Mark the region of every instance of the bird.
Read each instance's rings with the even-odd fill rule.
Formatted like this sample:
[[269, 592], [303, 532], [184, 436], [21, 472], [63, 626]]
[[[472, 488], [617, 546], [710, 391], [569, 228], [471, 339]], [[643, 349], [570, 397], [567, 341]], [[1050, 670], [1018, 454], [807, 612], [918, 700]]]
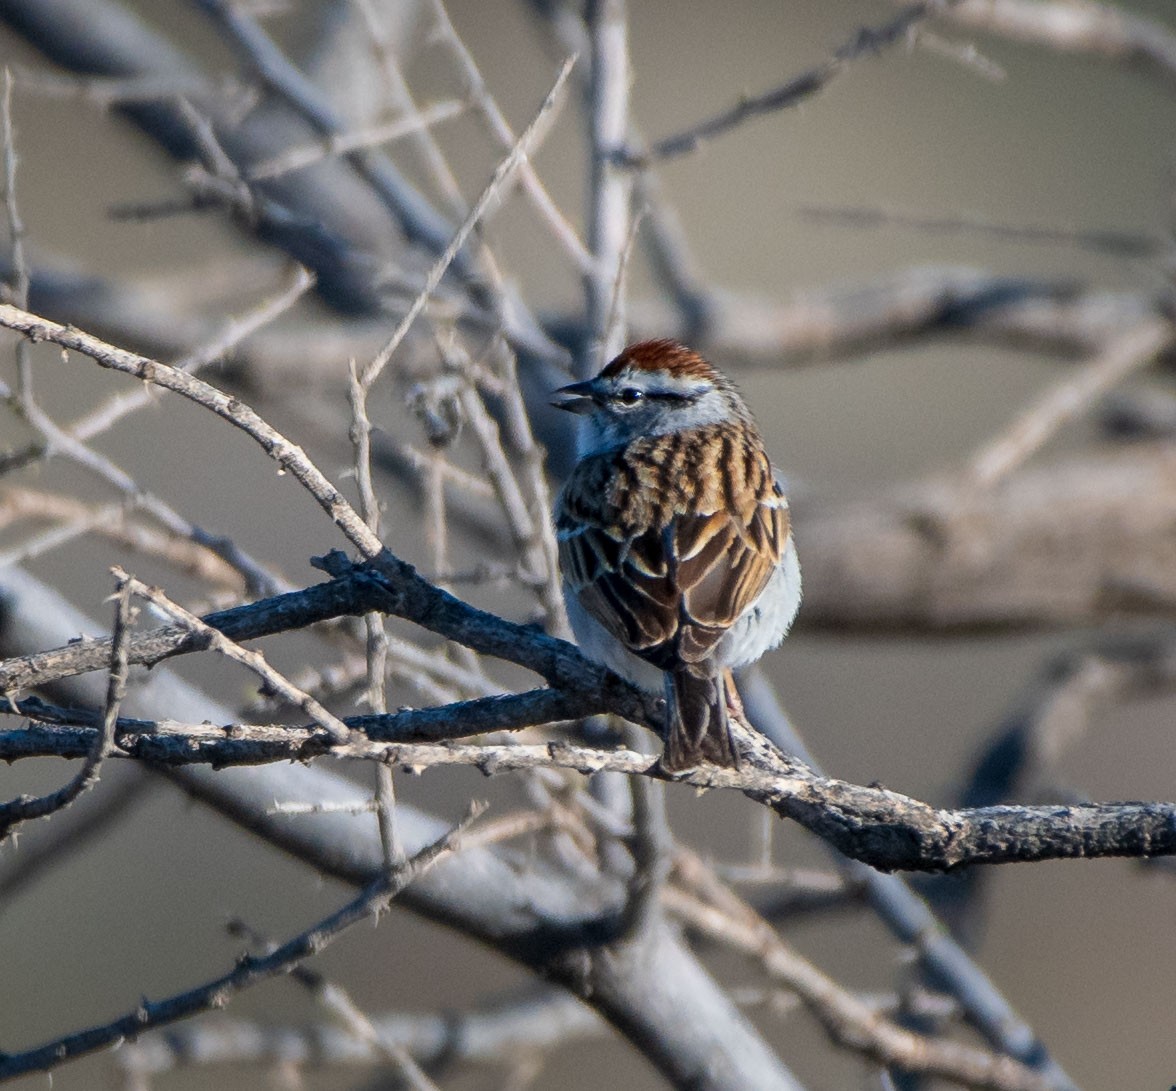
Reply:
[[784, 638], [800, 606], [802, 580], [786, 500], [749, 409], [731, 381], [695, 351], [673, 340], [659, 339], [630, 344], [594, 377], [555, 390], [551, 405], [582, 416], [577, 460], [556, 499], [554, 516], [563, 591], [572, 630], [583, 653], [648, 692], [666, 697], [666, 730], [661, 766], [670, 775], [693, 770], [705, 763], [738, 770], [741, 761], [730, 734], [729, 704], [738, 708], [738, 695], [728, 691], [731, 670], [752, 664]]

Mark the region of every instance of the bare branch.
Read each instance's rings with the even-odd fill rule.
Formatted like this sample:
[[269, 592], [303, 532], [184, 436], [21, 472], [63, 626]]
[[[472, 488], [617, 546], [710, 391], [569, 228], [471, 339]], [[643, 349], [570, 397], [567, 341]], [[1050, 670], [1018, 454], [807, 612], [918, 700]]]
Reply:
[[629, 92], [631, 77], [628, 52], [627, 6], [624, 0], [592, 0], [587, 7], [586, 19], [592, 53], [588, 92], [590, 173], [588, 223], [588, 243], [595, 265], [584, 278], [587, 333], [577, 364], [577, 375], [587, 377], [620, 351], [627, 333], [626, 307], [622, 279], [624, 258], [631, 235], [632, 177], [615, 162], [615, 155], [622, 146], [629, 129]]
[[149, 1029], [172, 1023], [197, 1013], [223, 1007], [236, 993], [287, 971], [302, 960], [317, 953], [354, 924], [378, 915], [402, 890], [444, 858], [460, 850], [460, 833], [478, 812], [474, 812], [466, 821], [414, 855], [410, 860], [368, 886], [357, 898], [263, 957], [244, 956], [231, 972], [186, 992], [158, 1002], [143, 1001], [138, 1008], [105, 1025], [67, 1035], [32, 1049], [0, 1056], [0, 1081], [31, 1072], [50, 1070], [67, 1061], [101, 1049]]
[[943, 14], [947, 19], [960, 25], [1067, 53], [1087, 54], [1114, 62], [1150, 69], [1170, 87], [1176, 86], [1176, 36], [1161, 23], [1108, 4], [1087, 0], [1077, 4], [1066, 0], [965, 0]]
[[341, 134], [330, 134], [318, 143], [294, 147], [268, 159], [250, 166], [244, 174], [250, 183], [270, 179], [295, 170], [299, 170], [333, 156], [339, 156], [409, 136], [459, 115], [467, 108], [458, 101], [442, 101], [427, 107], [416, 116]]
[[[500, 1064], [527, 1053], [548, 1051], [573, 1041], [600, 1038], [606, 1026], [591, 1009], [562, 990], [544, 987], [492, 999], [468, 1010], [437, 1013], [379, 1015], [370, 1017], [377, 1036], [388, 1047], [401, 1046], [425, 1067], [452, 1064]], [[270, 1028], [238, 1021], [207, 1021], [171, 1028], [166, 1034], [151, 1032], [125, 1044], [114, 1056], [121, 1070], [140, 1076], [161, 1076], [176, 1069], [221, 1064], [262, 1064], [279, 1059], [293, 1065], [370, 1066], [379, 1056], [370, 1046], [332, 1023], [308, 1028]]]
[[668, 159], [694, 151], [705, 141], [720, 135], [754, 117], [792, 107], [822, 90], [853, 62], [865, 56], [874, 56], [886, 48], [906, 40], [911, 30], [924, 20], [949, 8], [960, 0], [928, 0], [906, 6], [898, 17], [876, 28], [862, 28], [820, 65], [767, 92], [743, 98], [733, 107], [682, 131], [654, 142], [644, 154], [620, 153], [615, 158], [629, 167], [643, 167], [648, 160]]
[[[749, 737], [742, 731], [744, 769], [706, 768], [670, 777], [652, 757], [630, 750], [604, 751], [553, 743], [542, 745], [446, 745], [352, 742], [334, 746], [300, 732], [294, 736], [306, 745], [296, 753], [301, 760], [326, 751], [341, 757], [388, 761], [415, 769], [452, 765], [474, 766], [487, 774], [550, 767], [568, 769], [587, 775], [612, 772], [651, 777], [702, 789], [733, 788], [812, 831], [846, 856], [881, 870], [941, 871], [977, 865], [1079, 858], [1162, 856], [1176, 854], [1176, 803], [1119, 803], [941, 809], [885, 788], [860, 786], [818, 775], [797, 759], [787, 758], [761, 737]], [[225, 741], [223, 730], [212, 728], [178, 736], [168, 732], [180, 745], [171, 749], [185, 765], [204, 760], [216, 765], [233, 764], [234, 740]], [[126, 739], [153, 761], [167, 760], [159, 742], [164, 732], [149, 732]], [[12, 740], [27, 750], [32, 732], [11, 733]], [[257, 747], [246, 758], [251, 763], [273, 759]], [[250, 729], [238, 727], [234, 731], [248, 743]], [[275, 758], [289, 760], [289, 748]], [[585, 701], [582, 710], [586, 715], [593, 707]], [[204, 735], [209, 745], [196, 746]]]

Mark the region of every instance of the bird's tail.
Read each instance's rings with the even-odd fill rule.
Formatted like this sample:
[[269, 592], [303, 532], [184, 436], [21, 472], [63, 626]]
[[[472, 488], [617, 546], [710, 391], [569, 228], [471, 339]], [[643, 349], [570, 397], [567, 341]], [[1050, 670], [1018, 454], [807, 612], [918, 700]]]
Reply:
[[681, 772], [695, 768], [707, 761], [721, 767], [739, 768], [739, 759], [731, 741], [727, 707], [726, 682], [723, 674], [698, 674], [687, 668], [666, 672], [667, 733], [662, 765], [667, 772]]

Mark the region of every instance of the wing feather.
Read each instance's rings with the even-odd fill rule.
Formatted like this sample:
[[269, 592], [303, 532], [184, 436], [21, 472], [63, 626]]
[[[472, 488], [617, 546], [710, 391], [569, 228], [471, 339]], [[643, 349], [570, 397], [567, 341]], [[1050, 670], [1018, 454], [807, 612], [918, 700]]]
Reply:
[[[666, 671], [678, 664], [700, 664], [709, 657], [727, 629], [757, 600], [781, 559], [789, 534], [788, 509], [761, 448], [736, 459], [728, 443], [717, 448], [727, 465], [670, 466], [663, 450], [656, 461], [663, 500], [673, 495], [673, 505], [645, 504], [642, 521], [628, 525], [615, 518], [626, 506], [619, 503], [634, 485], [615, 461], [610, 467], [580, 465], [565, 487], [558, 526], [561, 569], [569, 589], [592, 616], [636, 654]], [[707, 510], [698, 511], [702, 497], [708, 497]], [[721, 489], [714, 489], [716, 475], [724, 481]]]

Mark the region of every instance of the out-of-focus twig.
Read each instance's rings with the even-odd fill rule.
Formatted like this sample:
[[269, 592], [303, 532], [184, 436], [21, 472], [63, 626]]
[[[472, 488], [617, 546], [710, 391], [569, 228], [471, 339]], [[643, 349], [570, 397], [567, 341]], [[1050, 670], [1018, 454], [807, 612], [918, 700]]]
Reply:
[[793, 991], [836, 1042], [883, 1065], [942, 1079], [971, 1088], [986, 1088], [995, 1091], [1051, 1091], [1058, 1085], [1050, 1078], [1013, 1059], [959, 1043], [925, 1037], [901, 1028], [844, 988], [784, 942], [758, 914], [728, 888], [714, 880], [700, 860], [687, 853], [680, 853], [676, 861], [677, 873], [694, 889], [687, 891], [671, 885], [664, 894], [667, 908], [687, 926], [723, 945], [745, 953], [760, 964], [771, 979]]
[[1128, 65], [1152, 70], [1170, 87], [1176, 87], [1176, 34], [1156, 20], [1125, 10], [1119, 6], [1088, 0], [965, 0], [943, 13], [945, 18], [961, 26], [1068, 53], [1085, 54]]
[[[599, 1038], [606, 1026], [586, 1005], [562, 990], [544, 986], [519, 994], [491, 998], [470, 1009], [435, 1013], [378, 1015], [369, 1017], [381, 1041], [408, 1050], [421, 1066], [499, 1064], [525, 1053], [550, 1050], [580, 1040]], [[199, 1021], [171, 1028], [165, 1033], [149, 1032], [126, 1044], [113, 1056], [119, 1068], [142, 1077], [161, 1076], [176, 1069], [277, 1061], [295, 1065], [370, 1066], [380, 1054], [343, 1029], [331, 1024], [306, 1028], [266, 1026], [226, 1019], [219, 1021]]]
[[587, 7], [586, 22], [591, 51], [588, 98], [590, 174], [589, 178], [588, 243], [595, 265], [584, 279], [587, 338], [583, 341], [576, 373], [585, 378], [620, 351], [626, 337], [626, 302], [620, 284], [623, 260], [630, 238], [632, 179], [614, 160], [629, 130], [630, 71], [625, 0], [592, 0]]
[[1156, 318], [1128, 331], [1108, 344], [1075, 375], [1068, 376], [1021, 413], [1005, 433], [992, 440], [973, 456], [966, 475], [969, 483], [984, 488], [993, 487], [1044, 445], [1061, 427], [1075, 419], [1117, 384], [1170, 348], [1176, 338], [1171, 322]]
[[472, 233], [514, 174], [521, 162], [531, 153], [546, 129], [546, 122], [559, 103], [560, 92], [576, 61], [574, 56], [564, 62], [554, 83], [536, 115], [510, 152], [498, 166], [467, 217], [431, 268], [425, 279], [424, 286], [388, 341], [362, 371], [360, 380], [365, 388], [370, 388], [385, 367]]

